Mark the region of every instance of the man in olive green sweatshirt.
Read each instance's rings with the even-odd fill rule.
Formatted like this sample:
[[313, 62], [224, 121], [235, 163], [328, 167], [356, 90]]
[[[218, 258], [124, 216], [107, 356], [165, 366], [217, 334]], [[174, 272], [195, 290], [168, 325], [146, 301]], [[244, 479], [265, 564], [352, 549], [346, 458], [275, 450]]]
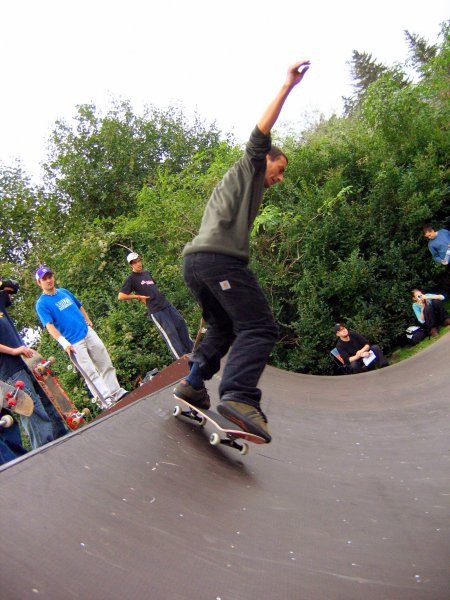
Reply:
[[283, 85], [255, 127], [247, 144], [244, 156], [228, 171], [214, 190], [206, 206], [198, 235], [184, 247], [183, 275], [186, 283], [198, 302], [207, 325], [207, 333], [197, 349], [190, 358], [190, 374], [174, 388], [174, 394], [201, 408], [209, 408], [210, 400], [204, 384], [219, 370], [221, 358], [230, 350], [219, 387], [220, 401], [217, 411], [245, 431], [262, 436], [267, 442], [271, 441], [266, 418], [260, 407], [261, 392], [257, 385], [278, 335], [278, 330], [267, 301], [248, 265], [249, 259], [249, 234], [266, 189], [282, 181], [288, 161], [284, 153], [271, 144], [270, 132], [279, 116], [285, 101], [292, 90], [303, 78], [310, 65], [309, 61], [300, 61], [290, 67]]

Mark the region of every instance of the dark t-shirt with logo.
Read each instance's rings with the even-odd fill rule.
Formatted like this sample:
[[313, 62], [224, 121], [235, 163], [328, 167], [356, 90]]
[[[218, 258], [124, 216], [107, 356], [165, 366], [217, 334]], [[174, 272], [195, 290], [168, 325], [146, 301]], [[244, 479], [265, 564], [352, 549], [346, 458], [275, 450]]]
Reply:
[[138, 295], [148, 296], [149, 298], [146, 303], [148, 314], [150, 315], [170, 306], [170, 303], [163, 294], [159, 291], [153, 278], [148, 271], [142, 271], [138, 273], [133, 272], [128, 276], [123, 285], [120, 292], [127, 294], [135, 293]]
[[349, 341], [346, 342], [340, 339], [337, 341], [336, 347], [344, 360], [346, 364], [349, 364], [349, 358], [355, 355], [357, 351], [369, 343], [365, 337], [358, 333], [353, 331], [349, 331]]

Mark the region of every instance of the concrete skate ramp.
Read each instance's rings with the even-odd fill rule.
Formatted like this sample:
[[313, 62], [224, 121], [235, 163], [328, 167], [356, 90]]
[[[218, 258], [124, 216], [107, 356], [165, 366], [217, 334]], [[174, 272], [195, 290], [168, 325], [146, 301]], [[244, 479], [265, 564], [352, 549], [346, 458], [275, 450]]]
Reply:
[[[274, 441], [268, 446], [251, 445], [249, 454], [242, 458], [235, 450], [209, 446], [208, 431], [172, 416], [171, 385], [3, 469], [0, 474], [2, 560], [0, 566], [2, 600], [42, 599], [51, 600], [257, 600], [448, 600], [450, 596], [450, 493], [449, 444], [450, 335], [446, 336], [412, 359], [378, 372], [343, 377], [302, 376], [267, 367], [261, 382]], [[217, 378], [210, 385], [214, 397], [217, 389]]]

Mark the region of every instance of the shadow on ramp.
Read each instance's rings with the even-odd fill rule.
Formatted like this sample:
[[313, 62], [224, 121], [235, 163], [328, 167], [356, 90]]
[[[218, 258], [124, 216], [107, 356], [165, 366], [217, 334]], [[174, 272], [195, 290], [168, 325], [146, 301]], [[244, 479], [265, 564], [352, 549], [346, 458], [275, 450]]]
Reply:
[[[3, 551], [1, 564], [2, 600], [45, 599], [146, 600], [270, 600], [278, 598], [309, 600], [449, 600], [450, 513], [449, 434], [450, 336], [446, 336], [412, 359], [380, 371], [345, 377], [313, 377], [267, 368], [261, 381], [265, 406], [274, 440], [269, 446], [251, 445], [249, 455], [242, 457], [232, 449], [211, 447], [208, 441], [209, 430], [173, 417], [172, 381], [162, 388], [1, 470], [0, 478], [3, 513], [0, 529]], [[217, 397], [217, 377], [209, 386], [213, 397]]]

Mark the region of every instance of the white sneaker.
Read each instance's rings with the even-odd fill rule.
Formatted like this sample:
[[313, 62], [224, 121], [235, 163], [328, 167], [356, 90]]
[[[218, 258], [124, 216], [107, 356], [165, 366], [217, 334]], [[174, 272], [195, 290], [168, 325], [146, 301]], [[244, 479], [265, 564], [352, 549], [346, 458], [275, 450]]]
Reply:
[[101, 399], [99, 402], [99, 406], [101, 409], [102, 410], [106, 410], [110, 408], [115, 404], [115, 400], [111, 397], [109, 397], [102, 401]]

